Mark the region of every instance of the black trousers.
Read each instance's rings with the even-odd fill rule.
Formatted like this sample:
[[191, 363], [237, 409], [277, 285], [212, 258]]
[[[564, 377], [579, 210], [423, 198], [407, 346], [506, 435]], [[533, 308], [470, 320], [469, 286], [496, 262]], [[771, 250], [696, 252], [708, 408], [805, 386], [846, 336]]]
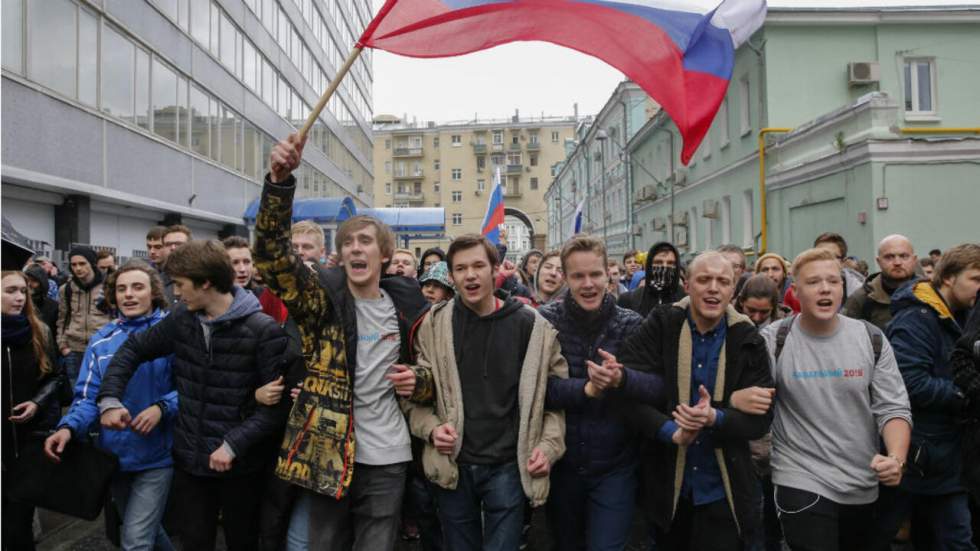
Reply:
[[738, 528], [727, 500], [723, 499], [705, 505], [695, 506], [688, 498], [680, 497], [670, 530], [665, 532], [655, 527], [655, 540], [658, 551], [684, 551], [689, 550], [738, 551], [743, 550], [743, 543], [739, 536]]
[[179, 532], [184, 549], [206, 551], [214, 549], [219, 515], [221, 519], [227, 547], [231, 551], [252, 551], [258, 548], [259, 518], [260, 505], [265, 484], [262, 472], [230, 478], [204, 477], [193, 475], [177, 468], [175, 472], [173, 492], [181, 520]]
[[808, 491], [782, 486], [776, 486], [775, 502], [786, 543], [794, 551], [843, 551], [867, 549], [871, 542], [871, 537], [874, 531], [874, 504], [860, 505], [848, 505], [840, 504]]

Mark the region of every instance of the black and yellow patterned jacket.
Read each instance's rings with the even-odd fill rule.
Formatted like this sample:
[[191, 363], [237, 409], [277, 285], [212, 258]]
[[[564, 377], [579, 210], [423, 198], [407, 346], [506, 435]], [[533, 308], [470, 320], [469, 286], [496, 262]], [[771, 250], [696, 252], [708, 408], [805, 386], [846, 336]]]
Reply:
[[[290, 231], [295, 179], [291, 178], [276, 185], [266, 179], [256, 223], [255, 263], [269, 289], [282, 299], [299, 329], [307, 371], [302, 390], [291, 410], [275, 473], [284, 480], [319, 493], [340, 499], [347, 494], [353, 474], [356, 442], [353, 419], [353, 381], [356, 364], [357, 325], [353, 298], [348, 289], [345, 271], [341, 268], [310, 268], [291, 252]], [[411, 335], [413, 325], [427, 305], [415, 280], [396, 276], [382, 279], [381, 286], [391, 297], [398, 312], [401, 332], [400, 362], [412, 364]], [[432, 380], [429, 371], [417, 370], [416, 391], [411, 400], [427, 401], [432, 399]]]

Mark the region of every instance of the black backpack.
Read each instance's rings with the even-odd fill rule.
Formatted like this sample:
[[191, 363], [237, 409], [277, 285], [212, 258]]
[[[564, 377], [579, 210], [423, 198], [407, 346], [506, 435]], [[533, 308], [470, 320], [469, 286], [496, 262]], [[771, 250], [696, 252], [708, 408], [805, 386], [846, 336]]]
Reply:
[[[866, 320], [860, 320], [864, 325], [872, 345], [875, 362], [875, 366], [879, 362], [884, 338], [882, 331]], [[788, 336], [797, 316], [793, 315], [789, 320], [781, 323], [776, 336], [775, 360], [778, 361]]]

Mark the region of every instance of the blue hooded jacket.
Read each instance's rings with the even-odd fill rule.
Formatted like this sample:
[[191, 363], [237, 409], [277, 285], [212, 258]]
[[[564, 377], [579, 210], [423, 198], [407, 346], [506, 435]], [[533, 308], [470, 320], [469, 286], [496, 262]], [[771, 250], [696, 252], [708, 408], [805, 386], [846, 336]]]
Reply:
[[[100, 427], [99, 446], [119, 457], [121, 471], [134, 472], [171, 466], [174, 422], [177, 409], [177, 397], [171, 373], [171, 355], [139, 365], [121, 400], [133, 418], [150, 406], [161, 401], [166, 405], [166, 410], [160, 422], [146, 437], [130, 429], [116, 430]], [[164, 319], [167, 314], [158, 309], [149, 315], [132, 319], [121, 317], [105, 325], [93, 335], [85, 352], [70, 409], [58, 424], [58, 428], [69, 427], [76, 438], [85, 436], [99, 420], [100, 416], [96, 400], [106, 370], [113, 356], [132, 333], [142, 332]]]
[[958, 416], [965, 402], [961, 391], [953, 382], [951, 356], [957, 340], [961, 334], [961, 326], [939, 293], [925, 280], [905, 285], [893, 293], [891, 301], [892, 320], [887, 327], [887, 334], [908, 392], [913, 418], [912, 442], [908, 462], [912, 466], [917, 449], [921, 447], [921, 466], [925, 472], [924, 476], [917, 474], [913, 466], [903, 477], [901, 487], [914, 494], [942, 495], [965, 490], [961, 480], [962, 461], [960, 448], [961, 432]]

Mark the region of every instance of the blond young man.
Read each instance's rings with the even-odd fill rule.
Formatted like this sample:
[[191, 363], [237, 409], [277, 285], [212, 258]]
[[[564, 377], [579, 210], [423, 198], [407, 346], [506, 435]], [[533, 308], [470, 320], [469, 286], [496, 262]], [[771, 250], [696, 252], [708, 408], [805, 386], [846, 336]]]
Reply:
[[[802, 253], [793, 261], [793, 291], [800, 303], [801, 313], [767, 326], [763, 332], [772, 365], [775, 392], [771, 463], [776, 505], [786, 542], [792, 550], [843, 550], [868, 548], [873, 530], [873, 505], [878, 496], [879, 485], [896, 486], [901, 480], [909, 445], [911, 416], [907, 394], [891, 347], [878, 329], [865, 322], [838, 314], [845, 293], [840, 261], [834, 251], [815, 247]], [[884, 440], [886, 452], [879, 453], [879, 438]], [[766, 396], [770, 389], [759, 389]]]

